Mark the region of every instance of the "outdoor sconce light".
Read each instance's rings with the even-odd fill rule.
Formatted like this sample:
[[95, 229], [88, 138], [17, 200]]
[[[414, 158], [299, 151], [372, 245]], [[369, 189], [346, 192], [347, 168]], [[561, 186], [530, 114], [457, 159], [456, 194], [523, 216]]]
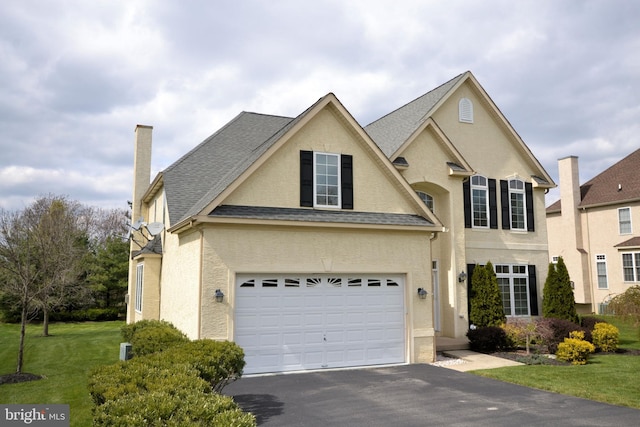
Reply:
[[417, 293], [419, 298], [422, 299], [426, 299], [427, 293], [426, 289], [422, 288], [418, 288]]
[[215, 301], [222, 304], [224, 296], [223, 292], [219, 289], [216, 289], [215, 294]]
[[458, 279], [458, 281], [461, 283], [465, 281], [467, 277], [466, 273], [463, 271], [459, 274]]

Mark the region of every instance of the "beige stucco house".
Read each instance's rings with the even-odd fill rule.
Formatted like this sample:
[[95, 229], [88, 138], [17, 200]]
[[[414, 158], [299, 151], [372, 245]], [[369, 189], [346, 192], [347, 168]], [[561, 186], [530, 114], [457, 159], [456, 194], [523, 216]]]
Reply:
[[559, 160], [560, 199], [547, 208], [547, 225], [549, 232], [549, 252], [552, 260], [562, 255], [573, 283], [577, 310], [583, 313], [604, 313], [607, 304], [611, 298], [640, 283], [640, 233], [638, 225], [632, 220], [640, 217], [640, 150], [637, 150], [580, 186], [579, 177], [578, 157], [570, 156]]
[[395, 363], [433, 362], [437, 337], [464, 337], [468, 329], [468, 277], [474, 265], [492, 261], [497, 269], [505, 306], [510, 316], [537, 316], [549, 256], [544, 209], [544, 192], [555, 184], [470, 72], [466, 72], [363, 128], [332, 93], [325, 96], [295, 118], [242, 113], [150, 181], [151, 127], [136, 127], [135, 175], [132, 217], [138, 220], [132, 246], [127, 321], [158, 317], [169, 321], [192, 337], [236, 340], [245, 350], [248, 373], [255, 373]]

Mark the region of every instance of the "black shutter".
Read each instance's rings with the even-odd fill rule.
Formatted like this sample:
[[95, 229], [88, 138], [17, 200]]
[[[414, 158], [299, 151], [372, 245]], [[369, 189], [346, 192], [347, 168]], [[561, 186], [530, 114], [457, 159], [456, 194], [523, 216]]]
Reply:
[[489, 221], [491, 229], [498, 229], [497, 201], [496, 186], [496, 179], [488, 179], [489, 195], [489, 214], [490, 216]]
[[469, 324], [471, 324], [470, 318], [471, 310], [471, 299], [473, 295], [472, 284], [472, 278], [474, 270], [476, 266], [475, 264], [467, 264], [467, 280], [466, 278], [467, 286], [468, 309], [468, 310], [467, 314], [469, 319]]
[[470, 182], [470, 178], [463, 182], [463, 194], [464, 216], [465, 228], [472, 228], [471, 202], [471, 195]]
[[527, 230], [531, 232], [535, 231], [534, 205], [533, 196], [533, 187], [531, 183], [525, 183], [525, 199], [526, 203], [527, 223]]
[[510, 229], [510, 208], [509, 189], [509, 185], [508, 181], [504, 180], [500, 180], [501, 201], [502, 221], [502, 229], [506, 229], [506, 230]]
[[536, 269], [535, 265], [528, 265], [529, 284], [528, 282], [529, 288], [530, 310], [530, 315], [537, 316], [539, 312], [538, 311], [537, 286]]
[[353, 171], [352, 156], [343, 154], [341, 157], [341, 187], [342, 209], [353, 209]]
[[313, 169], [313, 151], [300, 151], [300, 206], [309, 207], [313, 207], [314, 182]]

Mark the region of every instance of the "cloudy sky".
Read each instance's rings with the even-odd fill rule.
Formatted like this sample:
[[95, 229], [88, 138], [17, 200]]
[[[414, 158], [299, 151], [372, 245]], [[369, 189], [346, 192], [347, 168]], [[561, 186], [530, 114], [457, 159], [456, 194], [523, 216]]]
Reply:
[[640, 2], [629, 0], [444, 1], [428, 0], [272, 0], [268, 1], [222, 0], [3, 0], [0, 15], [0, 209], [21, 209], [38, 196], [51, 193], [103, 208], [126, 208], [131, 196], [134, 126], [139, 123], [154, 126], [153, 176], [243, 110], [295, 117], [327, 92], [333, 92], [363, 126], [465, 71], [470, 69], [557, 183], [557, 158], [579, 155], [582, 183], [640, 147]]

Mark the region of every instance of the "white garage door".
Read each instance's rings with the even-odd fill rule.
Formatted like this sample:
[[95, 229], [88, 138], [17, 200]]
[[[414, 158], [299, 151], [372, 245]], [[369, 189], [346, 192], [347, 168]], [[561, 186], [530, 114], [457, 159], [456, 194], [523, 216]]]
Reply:
[[397, 363], [405, 362], [405, 335], [404, 282], [402, 276], [366, 276], [308, 275], [304, 276], [284, 275], [238, 275], [237, 280], [235, 314], [235, 341], [244, 349], [246, 365], [244, 370], [245, 374]]

